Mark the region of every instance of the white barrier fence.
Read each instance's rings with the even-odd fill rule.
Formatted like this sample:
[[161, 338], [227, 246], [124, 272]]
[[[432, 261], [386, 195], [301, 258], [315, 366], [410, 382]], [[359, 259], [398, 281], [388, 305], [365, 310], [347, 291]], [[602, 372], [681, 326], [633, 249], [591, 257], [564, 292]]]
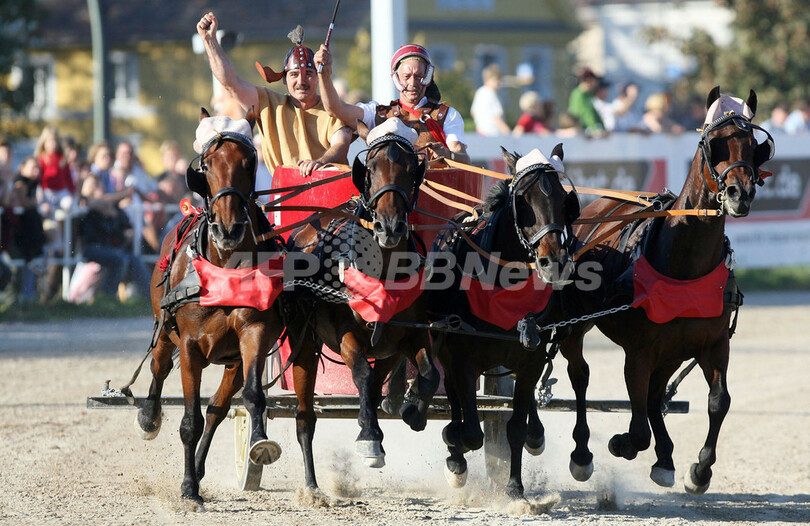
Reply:
[[[578, 186], [659, 192], [667, 188], [678, 194], [681, 189], [698, 146], [699, 133], [693, 132], [677, 136], [655, 135], [615, 134], [603, 139], [588, 139], [581, 136], [563, 139], [551, 136], [494, 137], [468, 136], [468, 150], [475, 165], [488, 167], [499, 172], [506, 172], [500, 146], [526, 155], [532, 148], [538, 148], [548, 155], [557, 143], [563, 142], [566, 172]], [[752, 268], [810, 264], [810, 135], [790, 136], [780, 134], [774, 136], [776, 151], [775, 158], [764, 165], [763, 169], [773, 173], [763, 187], [758, 187], [751, 213], [745, 218], [726, 218], [726, 231], [732, 243], [739, 266]], [[586, 196], [580, 195], [584, 205]]]

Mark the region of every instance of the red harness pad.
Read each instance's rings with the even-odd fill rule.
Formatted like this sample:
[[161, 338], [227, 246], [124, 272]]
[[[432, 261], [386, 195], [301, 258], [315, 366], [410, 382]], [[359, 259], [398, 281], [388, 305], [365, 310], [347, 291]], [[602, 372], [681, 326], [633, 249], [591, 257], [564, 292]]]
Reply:
[[201, 287], [200, 306], [218, 306], [249, 307], [263, 311], [268, 310], [283, 289], [283, 260], [279, 258], [273, 258], [253, 268], [239, 269], [225, 269], [217, 266], [202, 258], [198, 257], [191, 260], [199, 276]]
[[349, 306], [367, 322], [388, 321], [396, 314], [406, 309], [417, 299], [424, 289], [424, 268], [416, 274], [402, 280], [381, 281], [366, 275], [354, 268], [346, 268], [344, 275], [344, 282], [354, 296], [349, 301]]
[[724, 303], [724, 291], [729, 275], [729, 270], [723, 262], [714, 270], [703, 277], [691, 280], [678, 280], [662, 275], [653, 268], [643, 255], [635, 262], [634, 273], [634, 296], [633, 307], [642, 307], [650, 320], [656, 323], [665, 323], [679, 317], [710, 318], [719, 316], [723, 313]]
[[465, 289], [472, 313], [478, 318], [507, 330], [511, 329], [524, 317], [529, 313], [538, 313], [543, 311], [546, 307], [553, 291], [552, 287], [543, 282], [536, 272], [532, 272], [531, 278], [511, 286], [504, 288], [493, 285], [487, 285], [466, 275], [462, 280], [461, 287]]

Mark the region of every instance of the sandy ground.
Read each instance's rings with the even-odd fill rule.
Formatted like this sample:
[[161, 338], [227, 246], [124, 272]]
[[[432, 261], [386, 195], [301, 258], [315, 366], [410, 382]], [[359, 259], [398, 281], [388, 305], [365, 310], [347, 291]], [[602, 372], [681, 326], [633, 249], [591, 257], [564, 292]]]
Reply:
[[[810, 392], [807, 387], [810, 370], [810, 293], [748, 294], [732, 349], [729, 382], [733, 403], [722, 430], [712, 486], [704, 497], [691, 497], [684, 492], [681, 479], [703, 444], [707, 427], [706, 386], [697, 373], [686, 378], [676, 398], [691, 402], [690, 414], [672, 414], [666, 419], [675, 444], [676, 487], [662, 489], [648, 479], [654, 452], [643, 452], [632, 462], [612, 457], [605, 447], [610, 436], [627, 428], [629, 413], [595, 414], [590, 415], [596, 472], [589, 482], [577, 483], [568, 474], [573, 412], [541, 412], [547, 435], [547, 450], [541, 457], [523, 457], [527, 503], [512, 506], [492, 490], [486, 478], [482, 451], [469, 454], [470, 480], [464, 489], [452, 490], [441, 474], [446, 451], [439, 435], [444, 422], [431, 421], [426, 431], [416, 434], [399, 421], [383, 421], [388, 465], [380, 470], [366, 468], [352, 452], [357, 426], [353, 420], [320, 419], [315, 437], [316, 467], [321, 486], [332, 505], [315, 504], [302, 496], [303, 469], [291, 419], [271, 421], [270, 434], [285, 448], [281, 460], [264, 470], [261, 491], [243, 493], [236, 488], [231, 421], [226, 421], [215, 439], [201, 490], [206, 502], [204, 513], [193, 513], [178, 497], [182, 472], [181, 443], [177, 432], [182, 410], [168, 408], [160, 437], [145, 443], [134, 434], [134, 410], [87, 410], [86, 396], [98, 394], [106, 378], [115, 386], [125, 383], [138, 363], [152, 332], [149, 318], [107, 321], [77, 320], [68, 323], [30, 324], [0, 323], [0, 486], [0, 524], [134, 524], [374, 525], [428, 523], [441, 525], [592, 524], [635, 524], [650, 521], [663, 525], [800, 524], [810, 523]], [[621, 352], [597, 333], [590, 334], [585, 348], [593, 370], [589, 397], [624, 399]], [[563, 359], [555, 362], [555, 397], [571, 398]], [[208, 368], [203, 382], [209, 394], [218, 381], [220, 368]], [[171, 374], [165, 394], [180, 394], [179, 375]], [[144, 395], [149, 381], [145, 372], [134, 386], [135, 394]]]

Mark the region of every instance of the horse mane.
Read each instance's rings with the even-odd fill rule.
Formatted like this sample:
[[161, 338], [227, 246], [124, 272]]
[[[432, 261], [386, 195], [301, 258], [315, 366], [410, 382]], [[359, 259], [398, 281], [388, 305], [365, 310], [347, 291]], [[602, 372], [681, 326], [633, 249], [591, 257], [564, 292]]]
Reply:
[[487, 195], [485, 202], [485, 212], [493, 212], [506, 206], [508, 199], [510, 180], [501, 180], [491, 187]]

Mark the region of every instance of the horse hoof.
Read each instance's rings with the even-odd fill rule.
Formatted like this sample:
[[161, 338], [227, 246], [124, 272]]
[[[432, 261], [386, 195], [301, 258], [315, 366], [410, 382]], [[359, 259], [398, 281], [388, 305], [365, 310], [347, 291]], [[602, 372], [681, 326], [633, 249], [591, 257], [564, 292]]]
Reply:
[[535, 456], [539, 456], [544, 452], [545, 448], [545, 438], [544, 436], [539, 439], [539, 445], [530, 445], [528, 442], [524, 443], [524, 448], [530, 455]]
[[394, 416], [398, 415], [400, 410], [401, 404], [392, 400], [390, 397], [386, 397], [381, 404], [381, 409], [389, 415]]
[[358, 440], [355, 442], [356, 454], [361, 457], [363, 462], [367, 467], [376, 468], [381, 468], [385, 466], [385, 454], [382, 449], [380, 441], [368, 440]]
[[160, 431], [162, 423], [163, 413], [162, 411], [152, 425], [155, 428], [150, 430], [144, 429], [140, 421], [140, 411], [136, 416], [134, 423], [135, 426], [141, 439], [146, 440], [152, 440], [157, 437]]
[[580, 482], [584, 482], [590, 479], [593, 473], [594, 469], [593, 461], [587, 465], [581, 466], [575, 463], [572, 459], [569, 463], [569, 470], [571, 474], [574, 479]]
[[190, 511], [195, 512], [205, 512], [204, 502], [202, 498], [198, 495], [187, 495], [183, 494], [182, 498], [187, 505]]
[[281, 446], [277, 443], [268, 439], [260, 440], [251, 446], [249, 456], [251, 462], [256, 465], [269, 465], [276, 461], [280, 458], [282, 451]]
[[402, 419], [411, 429], [418, 432], [424, 430], [426, 426], [426, 418], [420, 414], [417, 404], [410, 402], [403, 405], [400, 412]]
[[695, 463], [691, 467], [684, 479], [684, 485], [685, 489], [690, 495], [697, 496], [703, 495], [708, 489], [710, 484], [710, 480], [703, 484], [697, 483], [697, 475], [696, 471], [699, 464]]
[[450, 487], [456, 489], [461, 488], [465, 486], [467, 481], [468, 472], [466, 469], [460, 473], [455, 473], [445, 465], [444, 472], [445, 477]]
[[673, 487], [675, 483], [675, 470], [664, 469], [664, 468], [653, 466], [651, 470], [650, 477], [656, 484], [662, 487]]

